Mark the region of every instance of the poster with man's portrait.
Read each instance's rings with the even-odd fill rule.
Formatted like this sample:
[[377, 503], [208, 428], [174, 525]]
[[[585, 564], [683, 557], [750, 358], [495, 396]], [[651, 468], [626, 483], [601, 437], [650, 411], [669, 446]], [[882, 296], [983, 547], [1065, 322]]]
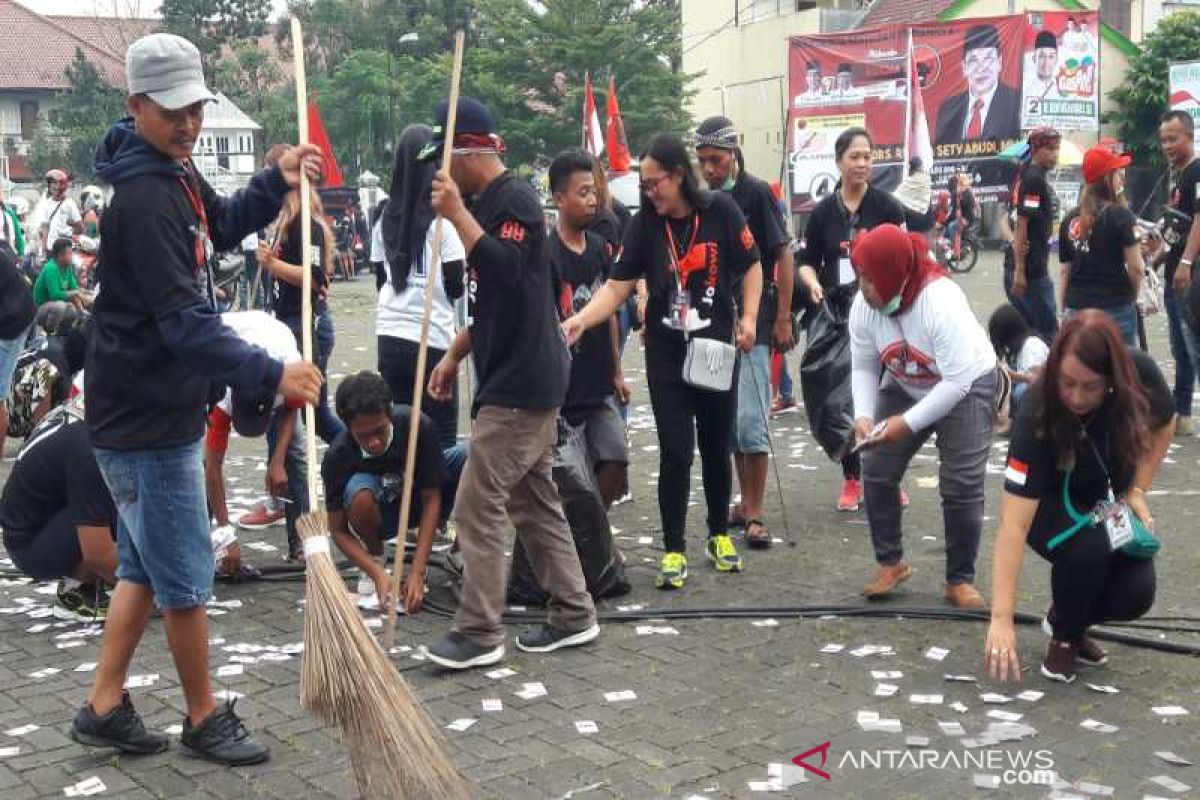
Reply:
[[1022, 92], [1022, 127], [1026, 129], [1043, 126], [1053, 127], [1061, 131], [1095, 131], [1099, 129], [1100, 44], [1097, 35], [1099, 20], [1096, 11], [1039, 11], [1026, 14], [1024, 69]]

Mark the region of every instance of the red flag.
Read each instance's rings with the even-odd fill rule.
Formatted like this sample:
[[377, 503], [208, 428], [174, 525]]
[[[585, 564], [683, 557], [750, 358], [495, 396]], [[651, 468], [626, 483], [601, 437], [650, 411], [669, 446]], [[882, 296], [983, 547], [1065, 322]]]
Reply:
[[322, 188], [336, 188], [344, 185], [344, 179], [335, 157], [327, 132], [321, 118], [320, 113], [315, 101], [310, 101], [308, 108], [308, 121], [310, 142], [319, 148], [323, 154], [322, 177]]
[[599, 118], [597, 113], [593, 91], [590, 79], [590, 73], [585, 73], [585, 93], [583, 115], [583, 148], [597, 158], [601, 155], [604, 149], [604, 143], [601, 133]]
[[610, 75], [608, 86], [607, 107], [607, 122], [606, 135], [609, 158], [610, 168], [613, 173], [625, 173], [629, 171], [631, 166], [631, 159], [619, 106], [613, 77]]

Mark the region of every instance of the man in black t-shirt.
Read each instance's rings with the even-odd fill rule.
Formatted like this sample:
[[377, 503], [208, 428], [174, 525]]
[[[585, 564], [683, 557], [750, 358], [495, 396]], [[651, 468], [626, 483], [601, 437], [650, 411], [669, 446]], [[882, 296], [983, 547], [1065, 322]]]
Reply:
[[[521, 650], [545, 652], [590, 642], [600, 631], [551, 469], [557, 437], [557, 419], [569, 382], [568, 352], [555, 311], [551, 270], [545, 255], [545, 222], [534, 188], [507, 171], [499, 156], [504, 147], [489, 110], [478, 101], [464, 96], [458, 100], [452, 168], [435, 176], [432, 200], [435, 210], [456, 228], [468, 256], [468, 327], [462, 329], [431, 376], [429, 392], [437, 400], [449, 400], [459, 364], [470, 351], [478, 377], [470, 457], [456, 499], [456, 524], [465, 573], [453, 631], [428, 649], [430, 660], [443, 667], [460, 669], [497, 663], [504, 655], [504, 633], [501, 621], [505, 598], [505, 550], [509, 520], [516, 527], [544, 590], [550, 594], [549, 624], [522, 631], [516, 642]], [[443, 150], [448, 101], [436, 109], [437, 127], [426, 157], [434, 157]]]
[[381, 610], [391, 603], [386, 565], [375, 560], [383, 555], [383, 543], [414, 524], [418, 529], [416, 549], [402, 591], [401, 605], [408, 614], [418, 611], [424, 599], [426, 568], [438, 525], [448, 517], [466, 454], [465, 445], [458, 445], [444, 452], [439, 448], [437, 430], [431, 419], [422, 414], [418, 430], [410, 518], [401, 526], [399, 517], [412, 409], [403, 405], [392, 405], [390, 387], [378, 373], [364, 371], [348, 377], [339, 385], [335, 398], [336, 411], [347, 429], [335, 439], [323, 458], [321, 469], [330, 529], [339, 548], [373, 583]]
[[730, 192], [742, 211], [759, 249], [763, 276], [763, 290], [758, 312], [755, 345], [750, 351], [739, 355], [736, 419], [734, 425], [734, 460], [742, 496], [740, 508], [734, 508], [731, 519], [745, 525], [746, 541], [752, 547], [767, 548], [772, 539], [762, 519], [770, 446], [768, 426], [770, 403], [770, 362], [772, 349], [785, 353], [794, 345], [790, 312], [794, 275], [791, 241], [783, 216], [768, 185], [745, 170], [736, 127], [728, 118], [718, 116], [705, 119], [696, 130], [696, 151], [702, 174], [711, 190]]
[[1013, 263], [1005, 263], [1004, 285], [1008, 299], [1034, 329], [1048, 341], [1054, 338], [1058, 325], [1054, 284], [1048, 273], [1049, 245], [1058, 211], [1058, 199], [1045, 174], [1057, 165], [1061, 135], [1051, 128], [1037, 128], [1028, 135], [1031, 162], [1024, 167], [1013, 201], [1017, 217], [1011, 251]]
[[93, 455], [91, 439], [82, 417], [82, 406], [66, 405], [51, 411], [30, 434], [20, 452], [0, 498], [0, 521], [5, 549], [17, 568], [37, 581], [60, 579], [56, 618], [104, 621], [110, 600], [105, 587], [115, 584], [118, 557], [115, 536], [116, 508]]
[[1176, 364], [1173, 392], [1178, 419], [1177, 432], [1183, 434], [1192, 433], [1192, 399], [1200, 363], [1200, 351], [1195, 349], [1200, 343], [1195, 320], [1189, 320], [1181, 300], [1181, 292], [1194, 291], [1193, 262], [1200, 250], [1200, 225], [1195, 225], [1195, 218], [1200, 209], [1200, 162], [1196, 159], [1194, 145], [1194, 121], [1186, 111], [1170, 111], [1163, 116], [1159, 130], [1159, 142], [1170, 169], [1168, 203], [1163, 222], [1163, 235], [1170, 248], [1157, 256], [1164, 263], [1165, 303], [1167, 313], [1171, 352]]
[[[618, 321], [615, 315], [608, 322], [589, 331], [571, 348], [572, 359], [568, 389], [560, 414], [572, 427], [581, 427], [602, 502], [607, 510], [617, 497], [624, 481], [628, 458], [626, 434], [616, 403], [627, 405], [630, 394], [624, 380], [620, 360]], [[558, 155], [550, 165], [549, 183], [558, 212], [556, 228], [548, 234], [547, 251], [554, 278], [560, 318], [565, 320], [583, 308], [605, 282], [612, 266], [612, 248], [598, 235], [585, 229], [597, 210], [596, 186], [589, 155], [581, 150], [568, 150]]]

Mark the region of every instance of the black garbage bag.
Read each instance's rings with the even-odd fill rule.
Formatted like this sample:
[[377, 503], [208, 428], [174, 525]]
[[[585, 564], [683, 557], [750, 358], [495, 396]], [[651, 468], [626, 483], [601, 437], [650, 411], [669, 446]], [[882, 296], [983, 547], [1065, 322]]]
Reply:
[[[631, 586], [626, 578], [623, 564], [618, 561], [608, 519], [587, 453], [582, 428], [573, 428], [560, 421], [560, 437], [553, 467], [553, 478], [558, 489], [580, 561], [588, 591], [596, 599], [620, 596], [631, 592]], [[507, 590], [507, 603], [516, 605], [537, 606], [546, 605], [549, 595], [539, 584], [518, 531], [513, 551]]]
[[807, 345], [800, 364], [800, 379], [802, 394], [812, 434], [831, 460], [839, 461], [845, 454], [853, 430], [853, 404], [851, 390], [851, 360], [848, 327], [848, 314], [840, 310], [842, 306], [826, 302], [807, 315]]

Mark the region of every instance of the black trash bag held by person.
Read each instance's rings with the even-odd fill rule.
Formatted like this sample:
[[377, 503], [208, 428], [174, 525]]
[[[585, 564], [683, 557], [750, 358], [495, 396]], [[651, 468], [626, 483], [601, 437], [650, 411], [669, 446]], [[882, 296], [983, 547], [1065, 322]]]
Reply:
[[844, 456], [850, 441], [853, 427], [853, 404], [851, 390], [851, 357], [847, 315], [827, 301], [807, 315], [807, 345], [800, 364], [800, 380], [802, 395], [812, 434], [831, 460], [838, 461]]
[[[600, 496], [592, 465], [589, 461], [582, 429], [569, 426], [559, 419], [559, 442], [552, 470], [580, 561], [587, 588], [594, 599], [621, 596], [632, 591], [622, 563], [618, 561], [607, 514]], [[519, 534], [514, 546], [507, 590], [507, 602], [514, 605], [543, 606], [550, 597], [538, 582]]]

